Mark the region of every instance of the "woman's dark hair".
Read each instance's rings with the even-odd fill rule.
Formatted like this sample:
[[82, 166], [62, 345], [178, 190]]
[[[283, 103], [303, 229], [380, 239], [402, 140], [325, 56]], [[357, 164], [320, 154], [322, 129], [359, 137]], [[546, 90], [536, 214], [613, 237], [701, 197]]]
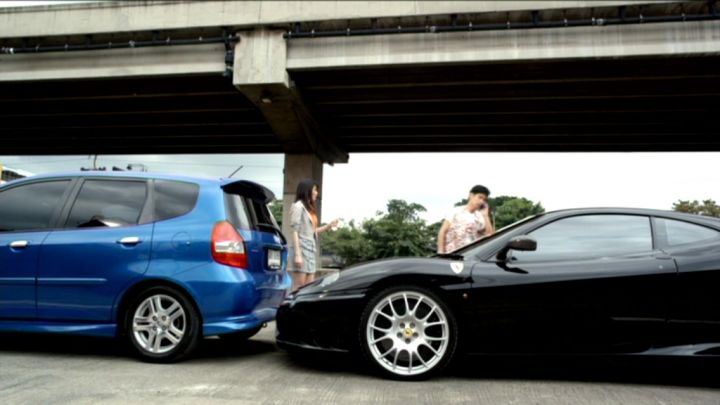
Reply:
[[313, 180], [308, 178], [303, 180], [298, 184], [296, 194], [296, 202], [301, 201], [307, 210], [311, 212], [315, 212], [316, 208], [314, 203], [312, 200], [312, 193], [313, 187], [318, 187], [319, 190], [319, 185]]

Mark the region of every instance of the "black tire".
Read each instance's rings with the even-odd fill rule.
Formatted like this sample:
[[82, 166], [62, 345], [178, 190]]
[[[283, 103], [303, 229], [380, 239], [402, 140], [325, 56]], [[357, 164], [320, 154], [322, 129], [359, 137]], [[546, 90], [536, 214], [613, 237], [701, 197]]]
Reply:
[[[142, 291], [131, 300], [125, 313], [124, 331], [132, 348], [142, 361], [157, 363], [170, 363], [177, 362], [186, 358], [194, 351], [202, 337], [200, 317], [194, 305], [186, 295], [174, 288], [165, 286], [155, 286]], [[172, 343], [157, 352], [147, 348], [150, 341], [149, 334], [156, 332], [141, 331], [136, 332], [133, 325], [135, 314], [144, 304], [151, 297], [161, 297], [161, 302], [166, 304], [175, 302], [179, 305], [183, 312], [182, 320], [170, 321], [168, 316], [168, 325], [181, 326], [184, 333], [179, 339], [172, 335], [179, 342], [175, 343], [171, 342], [169, 337], [162, 337], [159, 341]], [[169, 327], [163, 333], [170, 336]], [[150, 326], [155, 325], [152, 320], [148, 319]], [[168, 305], [165, 309], [172, 309], [172, 305]], [[141, 327], [145, 327], [144, 323]]]
[[[449, 308], [438, 296], [427, 288], [416, 286], [399, 286], [386, 289], [375, 295], [367, 304], [360, 319], [358, 331], [358, 339], [362, 356], [371, 368], [382, 375], [392, 379], [413, 381], [427, 379], [443, 370], [451, 361], [457, 347], [458, 329], [456, 320]], [[403, 311], [396, 311], [401, 314], [392, 321], [386, 317], [379, 315], [372, 316], [377, 306], [386, 305], [382, 302], [392, 298], [394, 303], [403, 292], [409, 300], [407, 306], [402, 299]], [[405, 370], [390, 368], [389, 359], [381, 356], [380, 352], [394, 353], [394, 364], [405, 362]], [[379, 332], [369, 328], [369, 323], [374, 322], [377, 327], [380, 318], [385, 318], [387, 331]], [[426, 303], [432, 303], [436, 310], [424, 309]], [[399, 326], [405, 322], [414, 322], [410, 325]], [[429, 318], [422, 319], [425, 315], [422, 310], [427, 312]], [[372, 343], [368, 339], [378, 339], [383, 338]], [[425, 344], [431, 345], [434, 350], [430, 350]], [[400, 356], [404, 351], [406, 359]], [[429, 365], [424, 365], [426, 359]], [[435, 354], [437, 350], [441, 355]]]
[[234, 342], [243, 342], [248, 340], [257, 334], [263, 327], [262, 325], [255, 328], [226, 334], [219, 335], [220, 339], [224, 341], [236, 343]]

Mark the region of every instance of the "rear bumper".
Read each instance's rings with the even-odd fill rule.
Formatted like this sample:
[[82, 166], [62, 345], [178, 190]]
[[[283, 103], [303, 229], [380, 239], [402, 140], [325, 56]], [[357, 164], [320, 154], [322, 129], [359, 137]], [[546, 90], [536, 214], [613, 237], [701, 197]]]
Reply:
[[256, 328], [266, 322], [273, 321], [279, 308], [292, 284], [291, 276], [286, 272], [275, 273], [272, 278], [266, 278], [263, 284], [259, 284], [250, 272], [213, 263], [165, 278], [169, 281], [179, 283], [187, 290], [196, 302], [203, 320], [203, 332], [205, 336], [231, 333]]

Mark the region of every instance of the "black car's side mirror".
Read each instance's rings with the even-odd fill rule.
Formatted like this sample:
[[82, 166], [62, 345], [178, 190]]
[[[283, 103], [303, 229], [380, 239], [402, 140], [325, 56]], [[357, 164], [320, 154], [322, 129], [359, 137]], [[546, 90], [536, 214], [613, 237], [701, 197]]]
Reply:
[[497, 255], [497, 259], [502, 261], [506, 260], [508, 251], [511, 249], [521, 251], [535, 251], [537, 248], [537, 244], [536, 240], [528, 236], [524, 235], [510, 239], [505, 246]]

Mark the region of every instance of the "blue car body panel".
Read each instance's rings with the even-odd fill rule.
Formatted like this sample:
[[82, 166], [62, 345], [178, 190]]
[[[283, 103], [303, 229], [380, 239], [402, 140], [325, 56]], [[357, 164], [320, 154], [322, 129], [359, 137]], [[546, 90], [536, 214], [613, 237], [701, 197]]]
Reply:
[[[190, 212], [174, 218], [131, 226], [84, 228], [56, 228], [43, 231], [19, 232], [0, 232], [0, 331], [65, 333], [101, 336], [117, 336], [125, 315], [120, 313], [123, 304], [135, 287], [156, 284], [173, 285], [187, 293], [194, 302], [202, 318], [204, 335], [214, 335], [252, 329], [274, 319], [277, 310], [291, 284], [291, 279], [286, 270], [287, 250], [284, 240], [276, 233], [255, 229], [238, 229], [245, 242], [249, 263], [247, 270], [216, 263], [212, 256], [211, 237], [215, 224], [228, 218], [222, 187], [237, 181], [208, 179], [141, 173], [92, 172], [38, 176], [16, 181], [1, 187], [0, 191], [26, 183], [61, 178], [146, 179], [150, 185], [154, 179], [193, 183], [199, 186], [197, 202]], [[267, 269], [267, 253], [269, 249], [281, 250], [282, 269]], [[15, 240], [28, 240], [29, 246], [21, 251], [15, 251], [8, 246]], [[125, 245], [117, 242], [126, 237], [137, 237], [141, 242], [131, 245]]]

